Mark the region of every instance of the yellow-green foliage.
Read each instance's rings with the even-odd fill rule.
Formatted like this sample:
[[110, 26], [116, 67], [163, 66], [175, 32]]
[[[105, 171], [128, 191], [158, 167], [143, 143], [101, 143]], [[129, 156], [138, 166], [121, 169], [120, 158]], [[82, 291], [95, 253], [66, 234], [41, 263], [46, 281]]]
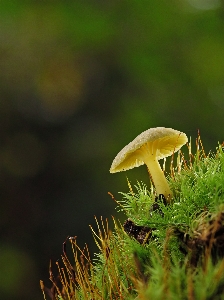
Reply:
[[[171, 205], [165, 205], [162, 201], [158, 203], [159, 209], [153, 211], [152, 206], [155, 200], [152, 190], [148, 190], [145, 184], [137, 183], [134, 187], [128, 182], [130, 193], [121, 193], [122, 199], [116, 200], [119, 210], [126, 214], [127, 220], [133, 226], [128, 233], [118, 221], [113, 218], [114, 227], [113, 231], [109, 231], [108, 220], [96, 220], [97, 226], [97, 233], [92, 229], [94, 239], [100, 251], [91, 260], [87, 245], [83, 250], [79, 248], [74, 237], [69, 239], [74, 255], [74, 261], [69, 261], [65, 251], [62, 256], [62, 262], [58, 263], [58, 269], [59, 277], [55, 279], [51, 272], [50, 277], [53, 285], [51, 289], [46, 288], [41, 281], [41, 287], [45, 298], [49, 296], [53, 299], [69, 300], [82, 299], [127, 299], [224, 299], [224, 156], [222, 146], [218, 146], [216, 154], [205, 155], [198, 139], [196, 156], [191, 154], [186, 158], [179, 152], [177, 167], [171, 161], [171, 174], [169, 178], [170, 185], [174, 193], [174, 197]], [[138, 234], [142, 234], [143, 229], [143, 240], [138, 239]], [[150, 230], [145, 234], [144, 228]]]

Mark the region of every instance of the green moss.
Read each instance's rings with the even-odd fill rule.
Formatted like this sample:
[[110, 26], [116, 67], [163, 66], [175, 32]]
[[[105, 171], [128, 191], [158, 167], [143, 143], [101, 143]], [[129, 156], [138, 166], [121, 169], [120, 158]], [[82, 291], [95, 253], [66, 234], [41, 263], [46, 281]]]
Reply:
[[[224, 152], [220, 145], [216, 153], [205, 156], [202, 150], [198, 149], [195, 156], [190, 155], [187, 163], [182, 154], [181, 161], [172, 171], [169, 180], [174, 196], [172, 203], [167, 205], [157, 199], [158, 207], [154, 208], [155, 198], [151, 190], [149, 191], [144, 183], [137, 183], [133, 188], [128, 181], [130, 193], [121, 193], [122, 199], [116, 200], [118, 204], [117, 210], [126, 214], [127, 220], [124, 226], [113, 218], [114, 226], [113, 233], [108, 228], [108, 220], [97, 220], [98, 233], [92, 230], [95, 241], [99, 249], [99, 253], [95, 254], [94, 259], [90, 259], [87, 246], [83, 251], [78, 246], [75, 239], [70, 239], [74, 255], [74, 262], [69, 262], [65, 252], [63, 256], [64, 269], [58, 265], [59, 277], [63, 288], [52, 278], [53, 286], [51, 293], [60, 299], [163, 299], [205, 299], [224, 299], [224, 195]], [[49, 293], [49, 289], [43, 286], [42, 290]]]

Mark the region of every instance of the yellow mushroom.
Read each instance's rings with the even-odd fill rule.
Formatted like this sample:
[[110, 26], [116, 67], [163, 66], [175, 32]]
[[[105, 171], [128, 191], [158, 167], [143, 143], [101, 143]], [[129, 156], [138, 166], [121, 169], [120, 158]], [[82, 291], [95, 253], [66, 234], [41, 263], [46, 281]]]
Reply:
[[114, 173], [127, 170], [141, 165], [146, 164], [151, 175], [154, 185], [156, 189], [157, 195], [163, 194], [167, 201], [170, 202], [172, 195], [170, 188], [163, 172], [158, 161], [158, 160], [162, 159], [171, 155], [180, 149], [188, 140], [186, 134], [171, 128], [158, 127], [149, 129], [143, 132], [139, 135], [131, 142], [122, 149], [117, 155], [113, 161], [110, 169], [110, 173]]

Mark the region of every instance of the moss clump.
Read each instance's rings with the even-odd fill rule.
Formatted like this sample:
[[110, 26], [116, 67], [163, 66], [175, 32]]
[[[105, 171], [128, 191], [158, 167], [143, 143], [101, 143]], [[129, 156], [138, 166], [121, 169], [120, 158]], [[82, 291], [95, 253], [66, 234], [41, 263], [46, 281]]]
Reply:
[[[62, 256], [63, 267], [58, 265], [59, 276], [55, 280], [51, 272], [52, 289], [47, 288], [41, 281], [41, 286], [45, 299], [48, 295], [52, 299], [90, 299], [94, 300], [101, 299], [197, 299], [224, 299], [224, 160], [224, 154], [222, 146], [218, 146], [217, 153], [206, 156], [198, 146], [196, 155], [189, 154], [188, 161], [186, 161], [183, 154], [178, 153], [178, 163], [175, 168], [171, 162], [171, 174], [169, 178], [169, 183], [174, 194], [172, 203], [167, 206], [162, 196], [155, 198], [152, 188], [150, 192], [142, 182], [133, 187], [128, 181], [130, 193], [122, 193], [122, 200], [115, 200], [118, 204], [118, 210], [126, 214], [127, 219], [123, 225], [113, 218], [114, 227], [113, 232], [109, 230], [107, 220], [96, 220], [98, 229], [96, 233], [92, 228], [94, 238], [99, 250], [91, 261], [87, 245], [82, 251], [78, 246], [75, 238], [69, 238], [74, 256], [74, 261], [69, 262], [65, 250]], [[196, 141], [200, 146], [200, 138]]]

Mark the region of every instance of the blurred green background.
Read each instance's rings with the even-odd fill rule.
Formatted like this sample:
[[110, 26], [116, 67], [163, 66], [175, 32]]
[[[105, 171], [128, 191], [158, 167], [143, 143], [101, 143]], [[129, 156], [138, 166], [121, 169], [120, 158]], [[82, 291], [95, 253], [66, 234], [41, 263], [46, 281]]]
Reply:
[[199, 128], [206, 151], [215, 150], [218, 143], [223, 141], [224, 109], [224, 0], [210, 0], [140, 0], [12, 1], [1, 0], [0, 5], [0, 192], [1, 197], [0, 206], [0, 299], [43, 299], [38, 283], [41, 278], [49, 287], [48, 270], [50, 258], [53, 263], [60, 258], [63, 243], [67, 236], [77, 236], [81, 247], [86, 241], [94, 252], [89, 224], [95, 224], [93, 215], [107, 217], [115, 214], [115, 204], [107, 193], [109, 191], [119, 198], [118, 191], [127, 192], [126, 175], [134, 185], [137, 179], [149, 184], [147, 170], [143, 167], [124, 173], [110, 174], [109, 169], [113, 159], [122, 148], [144, 130], [159, 126], [171, 127], [184, 132], [194, 140]]

